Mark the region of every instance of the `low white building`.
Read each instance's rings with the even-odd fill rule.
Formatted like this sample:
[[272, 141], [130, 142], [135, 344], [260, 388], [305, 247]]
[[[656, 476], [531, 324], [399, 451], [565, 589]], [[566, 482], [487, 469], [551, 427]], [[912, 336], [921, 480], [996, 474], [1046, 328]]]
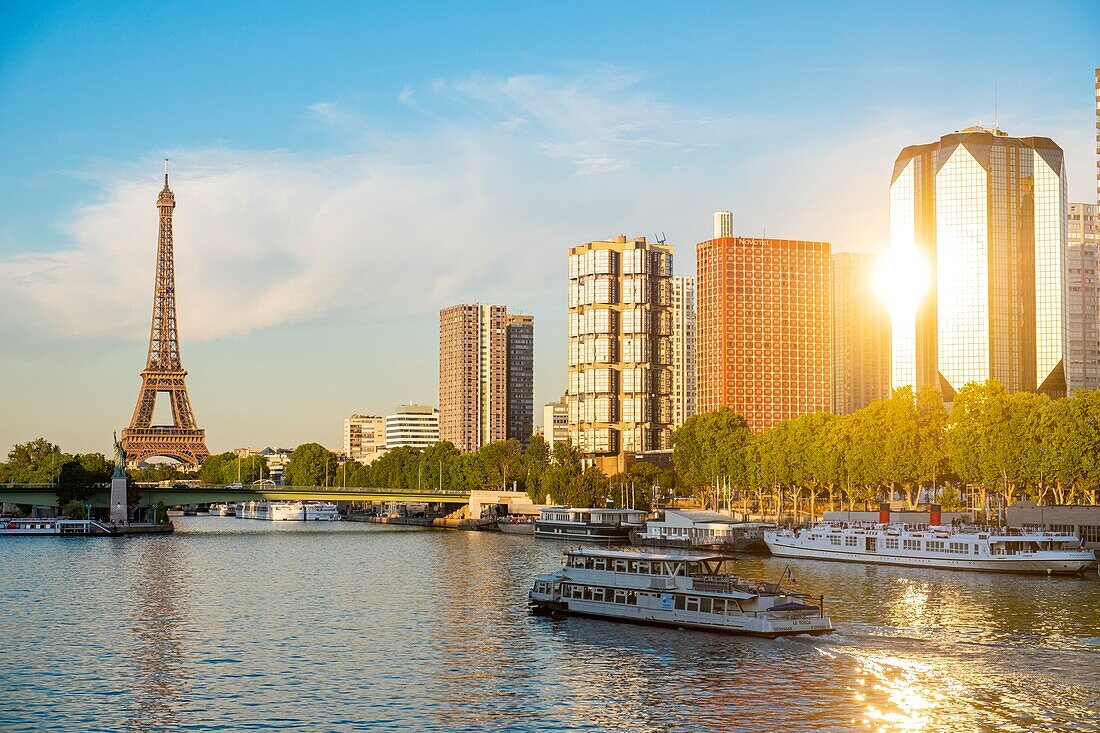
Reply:
[[398, 406], [395, 414], [387, 415], [385, 419], [385, 445], [388, 450], [400, 447], [411, 447], [419, 449], [428, 448], [440, 441], [439, 411], [432, 406], [411, 404]]

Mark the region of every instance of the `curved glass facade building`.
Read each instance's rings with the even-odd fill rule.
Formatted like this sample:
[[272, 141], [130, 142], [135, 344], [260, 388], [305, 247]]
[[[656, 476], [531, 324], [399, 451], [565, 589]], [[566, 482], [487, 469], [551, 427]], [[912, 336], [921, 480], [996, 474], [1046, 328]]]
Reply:
[[943, 136], [938, 142], [904, 148], [895, 163], [891, 184], [891, 246], [900, 261], [919, 256], [932, 274], [930, 286], [910, 309], [895, 308], [892, 318], [892, 387], [937, 385], [948, 402], [965, 383], [997, 379], [1012, 391], [1038, 391], [1061, 397], [1067, 392], [1064, 364], [1066, 320], [1066, 188], [1062, 149], [1043, 137], [1013, 137], [999, 130], [973, 127]]

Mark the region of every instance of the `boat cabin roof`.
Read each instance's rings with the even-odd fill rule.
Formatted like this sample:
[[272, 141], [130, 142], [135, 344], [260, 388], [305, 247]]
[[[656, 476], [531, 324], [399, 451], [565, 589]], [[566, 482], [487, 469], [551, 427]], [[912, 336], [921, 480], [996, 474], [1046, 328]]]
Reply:
[[694, 562], [710, 560], [725, 560], [724, 556], [716, 554], [654, 553], [623, 550], [613, 550], [583, 547], [566, 550], [566, 555], [615, 559], [642, 560], [672, 562]]

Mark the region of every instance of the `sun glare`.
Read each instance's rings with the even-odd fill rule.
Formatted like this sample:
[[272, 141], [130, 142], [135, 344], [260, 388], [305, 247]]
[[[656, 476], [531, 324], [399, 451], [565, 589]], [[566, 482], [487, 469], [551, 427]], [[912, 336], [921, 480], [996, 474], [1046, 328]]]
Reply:
[[890, 248], [879, 261], [875, 275], [875, 288], [878, 296], [893, 315], [914, 315], [927, 290], [929, 282], [929, 271], [927, 262], [924, 257], [914, 246]]

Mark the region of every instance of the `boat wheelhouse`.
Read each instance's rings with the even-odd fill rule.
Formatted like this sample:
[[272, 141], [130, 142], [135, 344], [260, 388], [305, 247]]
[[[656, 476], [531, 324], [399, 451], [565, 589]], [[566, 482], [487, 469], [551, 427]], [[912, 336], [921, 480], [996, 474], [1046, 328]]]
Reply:
[[641, 529], [644, 525], [647, 513], [641, 510], [610, 508], [545, 507], [540, 510], [540, 514], [534, 528], [534, 537], [539, 538], [587, 542], [616, 543], [628, 542], [632, 530]]
[[775, 528], [776, 524], [759, 522], [743, 522], [726, 515], [711, 511], [681, 510], [668, 509], [657, 519], [647, 521], [644, 528], [632, 532], [630, 536], [631, 543], [637, 546], [664, 547], [730, 552], [768, 553], [763, 537], [765, 530]]
[[823, 522], [797, 531], [784, 529], [765, 532], [765, 541], [772, 554], [781, 557], [994, 572], [1053, 574], [1074, 574], [1082, 571], [1097, 561], [1093, 550], [1083, 549], [1080, 539], [1072, 534], [1013, 528], [949, 527], [933, 525], [920, 527], [892, 524]]
[[562, 567], [551, 573], [538, 575], [528, 596], [533, 610], [540, 614], [581, 616], [635, 623], [769, 637], [802, 634], [823, 634], [834, 630], [821, 598], [812, 599], [773, 583], [748, 581], [728, 572], [729, 560], [719, 555], [663, 554], [576, 547], [565, 552]]

